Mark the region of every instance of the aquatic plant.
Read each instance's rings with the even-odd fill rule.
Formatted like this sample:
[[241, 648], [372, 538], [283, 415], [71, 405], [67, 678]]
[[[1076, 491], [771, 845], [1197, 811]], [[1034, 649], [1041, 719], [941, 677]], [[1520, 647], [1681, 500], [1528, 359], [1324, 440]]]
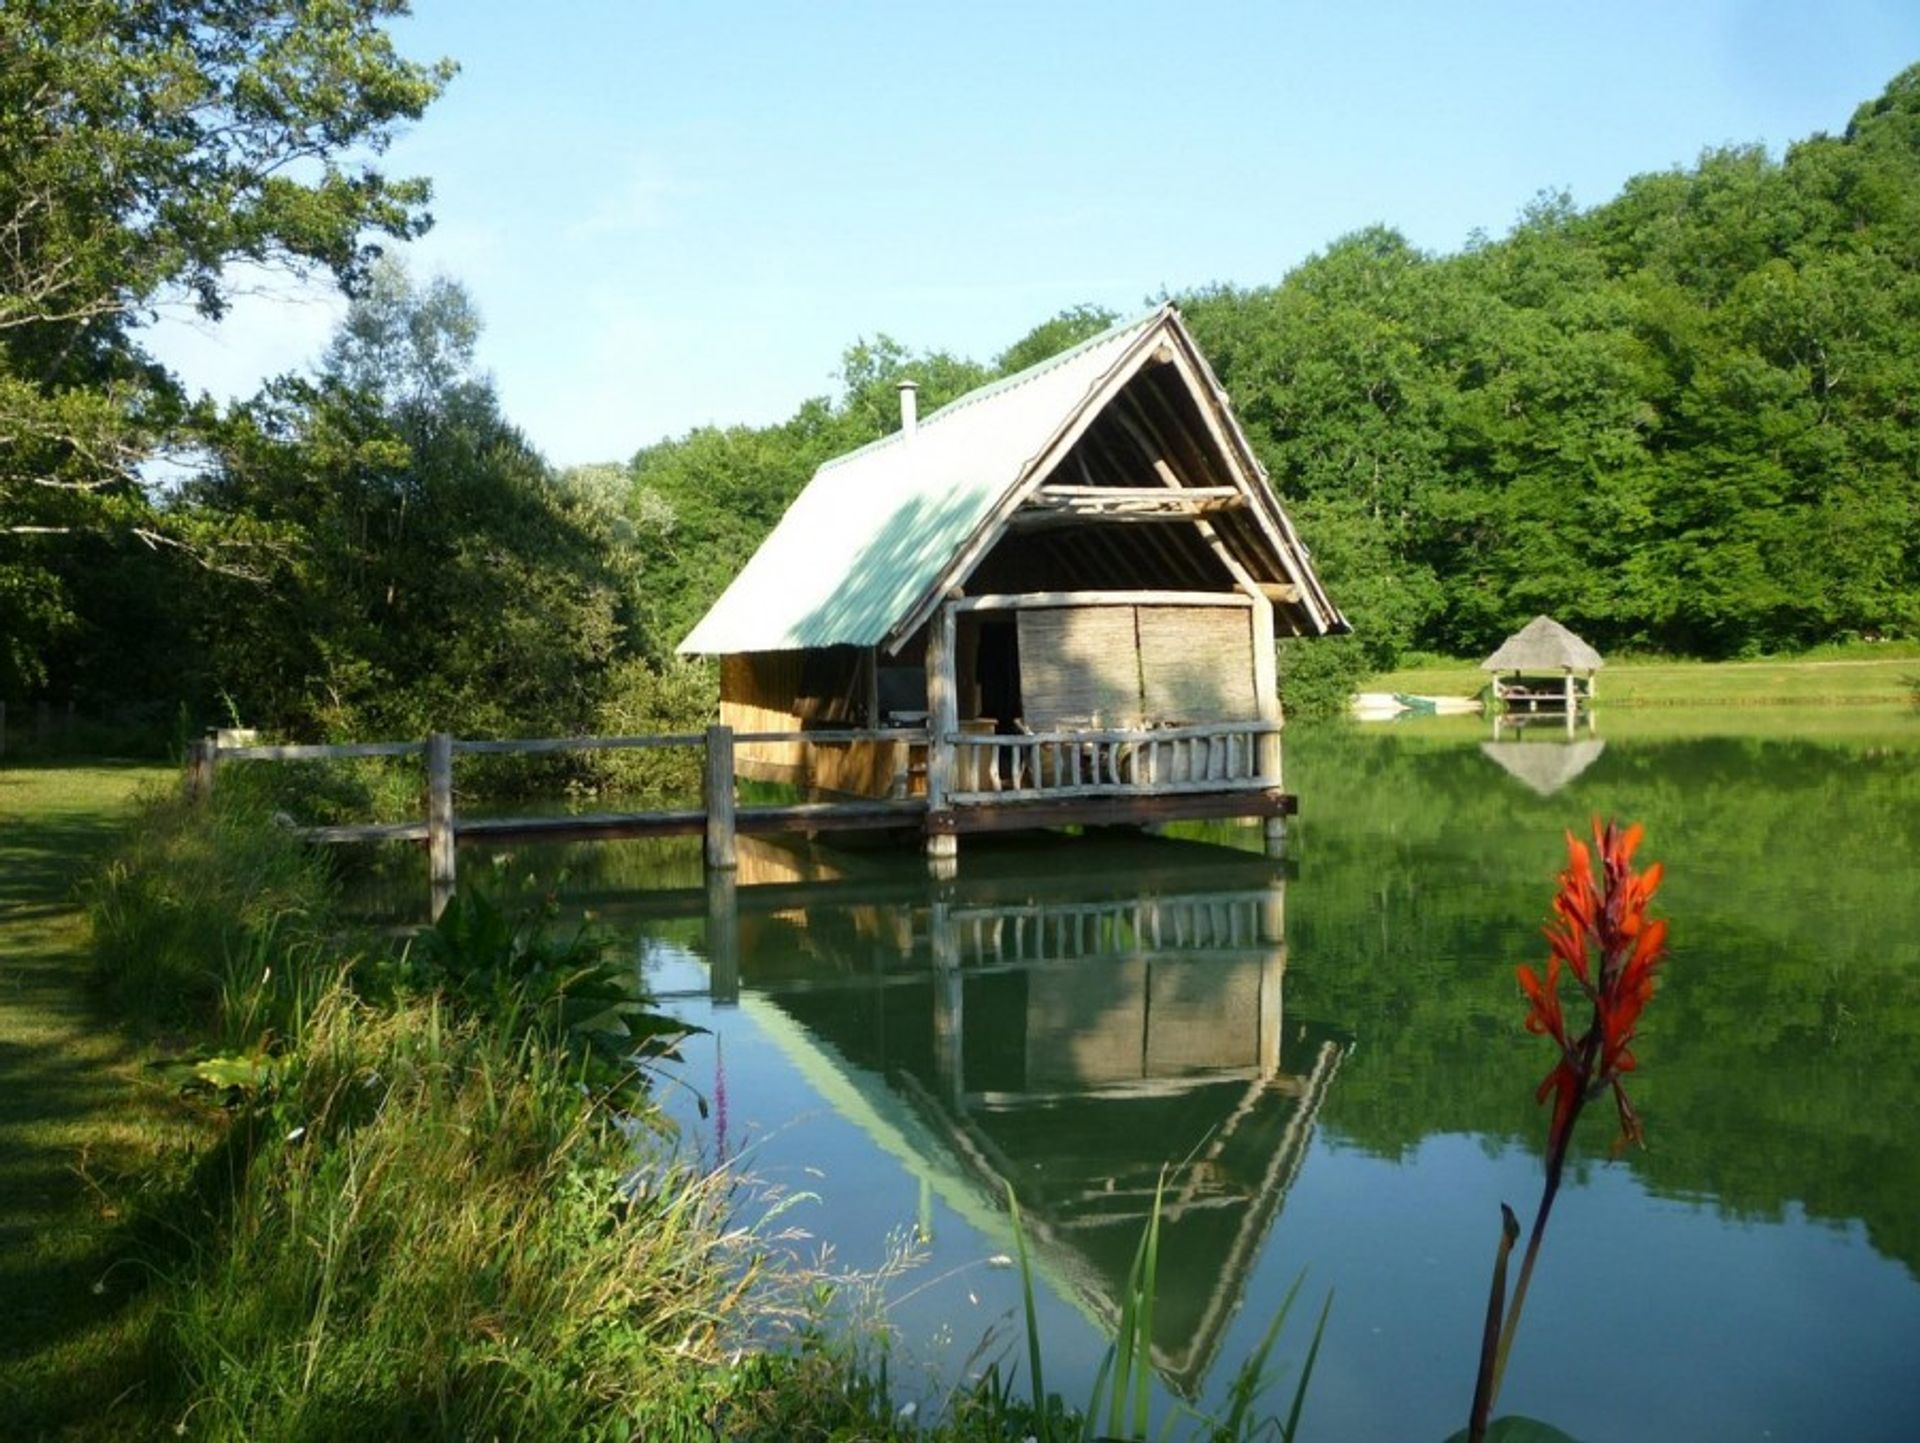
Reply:
[[[1096, 1373], [1089, 1402], [1081, 1413], [1070, 1412], [1045, 1389], [1042, 1346], [1027, 1239], [1016, 1195], [1009, 1183], [1007, 1197], [1020, 1273], [1032, 1392], [1032, 1438], [1039, 1443], [1124, 1443], [1149, 1437], [1152, 1327], [1159, 1272], [1160, 1227], [1164, 1204], [1164, 1170], [1130, 1268], [1117, 1326]], [[1198, 1429], [1187, 1435], [1214, 1443], [1239, 1443], [1263, 1437], [1294, 1443], [1333, 1300], [1329, 1292], [1320, 1314], [1284, 1421], [1261, 1411], [1260, 1402], [1275, 1380], [1268, 1364], [1305, 1277], [1297, 1277], [1276, 1311], [1259, 1345], [1242, 1362], [1226, 1390], [1227, 1411], [1215, 1417], [1182, 1403], [1158, 1435], [1167, 1439], [1181, 1418]], [[1010, 1411], [995, 1369], [975, 1400], [990, 1420]], [[1098, 1426], [1104, 1400], [1107, 1418], [1104, 1432]]]
[[[1643, 1126], [1622, 1082], [1637, 1065], [1632, 1049], [1641, 1014], [1655, 991], [1655, 975], [1666, 954], [1667, 923], [1646, 913], [1665, 871], [1659, 862], [1637, 873], [1631, 863], [1644, 828], [1593, 821], [1593, 834], [1600, 862], [1597, 883], [1593, 855], [1582, 841], [1567, 833], [1568, 865], [1558, 876], [1544, 977], [1525, 964], [1515, 970], [1528, 1000], [1527, 1030], [1552, 1039], [1560, 1055], [1535, 1092], [1537, 1102], [1552, 1098], [1543, 1187], [1518, 1277], [1509, 1300], [1506, 1291], [1507, 1263], [1520, 1229], [1514, 1213], [1502, 1203], [1502, 1226], [1467, 1437], [1475, 1443], [1487, 1437], [1491, 1411], [1497, 1398], [1576, 1125], [1586, 1105], [1611, 1092], [1620, 1124], [1615, 1151], [1630, 1142], [1644, 1144]], [[1570, 972], [1591, 1009], [1588, 1025], [1577, 1037], [1571, 1034], [1562, 1003], [1562, 980]]]

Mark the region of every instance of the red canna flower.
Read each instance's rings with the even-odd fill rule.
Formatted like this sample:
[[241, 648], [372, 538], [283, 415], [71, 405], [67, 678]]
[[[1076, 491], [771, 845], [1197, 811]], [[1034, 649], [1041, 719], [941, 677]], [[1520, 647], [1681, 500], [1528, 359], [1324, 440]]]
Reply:
[[[1503, 1233], [1488, 1311], [1467, 1437], [1475, 1443], [1485, 1440], [1548, 1221], [1560, 1184], [1573, 1129], [1585, 1105], [1611, 1090], [1621, 1123], [1616, 1148], [1645, 1138], [1621, 1079], [1638, 1066], [1631, 1048], [1641, 1014], [1655, 992], [1655, 973], [1664, 959], [1668, 924], [1646, 914], [1664, 874], [1660, 863], [1636, 873], [1631, 862], [1644, 834], [1639, 824], [1624, 828], [1595, 819], [1592, 830], [1600, 864], [1596, 880], [1593, 855], [1582, 841], [1567, 833], [1568, 865], [1559, 875], [1552, 922], [1543, 930], [1550, 946], [1543, 977], [1526, 964], [1515, 970], [1528, 1001], [1527, 1030], [1552, 1038], [1561, 1055], [1537, 1088], [1536, 1101], [1554, 1100], [1545, 1161], [1545, 1180], [1517, 1282], [1509, 1301], [1505, 1293], [1506, 1259], [1517, 1237], [1517, 1224], [1503, 1203]], [[1591, 1022], [1577, 1038], [1570, 1035], [1561, 1003], [1562, 968], [1570, 971], [1591, 1005]]]
[[[1664, 959], [1667, 924], [1663, 919], [1648, 920], [1647, 909], [1663, 878], [1660, 863], [1635, 873], [1631, 862], [1644, 834], [1639, 824], [1624, 828], [1595, 820], [1592, 831], [1600, 862], [1597, 882], [1591, 851], [1569, 832], [1567, 866], [1559, 875], [1552, 922], [1545, 930], [1550, 949], [1544, 979], [1527, 965], [1516, 972], [1529, 1001], [1527, 1030], [1552, 1037], [1562, 1054], [1537, 1091], [1538, 1099], [1556, 1098], [1549, 1133], [1550, 1151], [1559, 1151], [1581, 1107], [1610, 1089], [1622, 1124], [1619, 1144], [1644, 1141], [1642, 1127], [1620, 1080], [1637, 1066], [1631, 1047], [1641, 1013], [1655, 991], [1655, 972]], [[1562, 964], [1574, 975], [1593, 1008], [1591, 1024], [1577, 1039], [1569, 1036], [1559, 994]]]

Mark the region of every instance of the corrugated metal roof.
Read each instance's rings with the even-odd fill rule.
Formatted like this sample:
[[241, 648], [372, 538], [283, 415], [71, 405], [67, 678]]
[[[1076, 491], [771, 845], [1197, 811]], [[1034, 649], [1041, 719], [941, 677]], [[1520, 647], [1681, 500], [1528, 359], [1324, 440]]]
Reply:
[[1030, 464], [1141, 337], [1172, 312], [1162, 306], [1013, 376], [973, 391], [922, 419], [911, 439], [896, 433], [822, 465], [753, 557], [679, 647], [679, 652], [715, 655], [839, 645], [877, 646], [934, 583], [959, 549], [1023, 475]]

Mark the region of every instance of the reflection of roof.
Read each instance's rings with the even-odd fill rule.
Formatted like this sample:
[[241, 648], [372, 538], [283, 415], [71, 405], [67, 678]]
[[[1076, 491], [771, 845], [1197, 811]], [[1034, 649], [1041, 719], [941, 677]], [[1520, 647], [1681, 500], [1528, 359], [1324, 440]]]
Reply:
[[1255, 481], [1248, 498], [1262, 525], [1263, 546], [1284, 553], [1283, 569], [1300, 580], [1302, 627], [1310, 633], [1345, 629], [1345, 623], [1329, 601], [1209, 373], [1175, 309], [1168, 305], [1102, 333], [1059, 355], [961, 397], [922, 419], [911, 437], [899, 431], [822, 465], [763, 544], [679, 647], [681, 652], [716, 655], [847, 645], [895, 645], [911, 631], [938, 588], [964, 580], [969, 543], [992, 535], [1025, 486], [1037, 486], [1056, 467], [1089, 415], [1097, 415], [1158, 353], [1192, 358], [1183, 375], [1204, 375], [1216, 393], [1195, 402], [1218, 407], [1223, 434]]
[[1571, 742], [1487, 741], [1481, 743], [1482, 752], [1511, 775], [1541, 796], [1550, 796], [1578, 777], [1599, 757], [1605, 746], [1603, 739], [1589, 738]]
[[1546, 616], [1538, 616], [1511, 636], [1480, 666], [1488, 671], [1592, 671], [1604, 666], [1600, 654], [1570, 630]]

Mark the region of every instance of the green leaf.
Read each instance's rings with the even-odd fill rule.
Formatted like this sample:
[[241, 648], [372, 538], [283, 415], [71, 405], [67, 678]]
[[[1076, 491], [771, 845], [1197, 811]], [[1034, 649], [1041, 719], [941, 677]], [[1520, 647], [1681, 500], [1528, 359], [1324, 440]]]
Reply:
[[[1492, 1421], [1487, 1432], [1487, 1443], [1579, 1443], [1572, 1436], [1548, 1423], [1516, 1415], [1507, 1415]], [[1465, 1428], [1448, 1437], [1445, 1443], [1466, 1443], [1468, 1434]]]

